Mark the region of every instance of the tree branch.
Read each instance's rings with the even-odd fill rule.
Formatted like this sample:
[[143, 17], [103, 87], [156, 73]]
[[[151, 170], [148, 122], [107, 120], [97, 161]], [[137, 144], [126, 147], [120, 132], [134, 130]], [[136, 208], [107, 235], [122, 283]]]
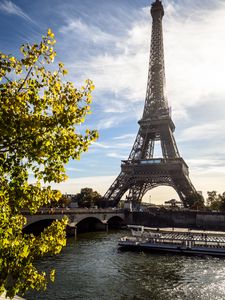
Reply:
[[33, 67], [31, 67], [28, 72], [23, 82], [20, 86], [17, 92], [18, 93], [19, 93], [21, 89], [22, 89], [28, 78], [31, 72]]
[[5, 74], [4, 77], [9, 83], [13, 83], [12, 82]]

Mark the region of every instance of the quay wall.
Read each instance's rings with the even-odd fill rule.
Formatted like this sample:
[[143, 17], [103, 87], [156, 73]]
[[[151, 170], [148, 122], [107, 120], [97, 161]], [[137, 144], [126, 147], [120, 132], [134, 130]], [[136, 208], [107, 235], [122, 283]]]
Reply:
[[225, 212], [211, 212], [203, 211], [205, 212], [195, 211], [190, 211], [180, 210], [180, 211], [161, 209], [150, 209], [144, 212], [140, 212], [136, 211], [127, 213], [125, 220], [127, 224], [141, 225], [145, 226], [154, 227], [181, 227], [197, 229], [208, 230], [218, 230], [225, 231]]

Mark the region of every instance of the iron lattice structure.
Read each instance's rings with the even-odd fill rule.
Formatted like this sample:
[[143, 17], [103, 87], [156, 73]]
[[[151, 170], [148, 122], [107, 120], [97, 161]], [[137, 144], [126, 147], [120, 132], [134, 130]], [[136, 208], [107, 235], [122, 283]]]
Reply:
[[[176, 128], [171, 118], [169, 107], [165, 94], [165, 78], [164, 55], [163, 42], [162, 19], [164, 14], [164, 10], [161, 1], [157, 0], [151, 5], [152, 27], [150, 55], [146, 96], [144, 109], [142, 119], [138, 122], [140, 126], [135, 142], [127, 160], [122, 161], [121, 168], [121, 172], [104, 196], [109, 206], [116, 206], [125, 192], [129, 191], [128, 198], [135, 202], [140, 202], [143, 196], [148, 190], [161, 185], [167, 185], [174, 188], [185, 205], [187, 197], [197, 192], [196, 191], [189, 178], [188, 166], [182, 158], [179, 153], [173, 133]], [[157, 141], [161, 141], [162, 158], [154, 158], [154, 146]]]

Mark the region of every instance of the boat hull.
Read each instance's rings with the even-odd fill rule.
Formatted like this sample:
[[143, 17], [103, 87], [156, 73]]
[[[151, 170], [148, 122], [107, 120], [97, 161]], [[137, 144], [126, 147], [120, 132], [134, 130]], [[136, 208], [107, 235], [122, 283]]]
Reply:
[[202, 255], [221, 256], [225, 256], [225, 248], [219, 248], [199, 247], [194, 247], [190, 248], [185, 246], [172, 245], [167, 245], [154, 243], [144, 242], [124, 241], [119, 241], [118, 246], [122, 249], [126, 250], [147, 251], [174, 253], [186, 254], [191, 255]]

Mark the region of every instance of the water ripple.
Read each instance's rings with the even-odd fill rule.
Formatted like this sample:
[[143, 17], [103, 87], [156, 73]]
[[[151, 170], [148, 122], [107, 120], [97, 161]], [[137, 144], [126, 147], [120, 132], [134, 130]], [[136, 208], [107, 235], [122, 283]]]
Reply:
[[217, 300], [225, 299], [225, 259], [221, 259], [209, 257], [204, 258], [178, 255], [166, 255], [137, 252], [124, 252], [118, 251], [117, 244], [117, 240], [124, 232], [116, 232], [108, 234], [101, 232], [80, 235], [76, 244], [73, 239], [68, 239], [68, 244], [60, 256], [47, 258], [36, 263], [42, 268], [47, 269], [54, 267], [56, 270], [56, 279], [54, 284], [50, 284], [46, 292], [42, 293], [30, 293], [26, 295], [27, 300], [74, 300], [78, 299], [89, 300], [152, 300], [190, 300]]

